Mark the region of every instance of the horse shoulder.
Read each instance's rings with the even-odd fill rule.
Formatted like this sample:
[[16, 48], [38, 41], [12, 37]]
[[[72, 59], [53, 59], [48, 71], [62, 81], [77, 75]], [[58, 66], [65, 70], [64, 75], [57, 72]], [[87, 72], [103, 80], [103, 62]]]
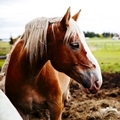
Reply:
[[63, 94], [67, 89], [70, 83], [70, 77], [65, 74], [61, 72], [58, 72], [58, 75], [60, 84], [62, 91]]
[[43, 67], [39, 73], [37, 79], [37, 83], [40, 85], [39, 90], [43, 95], [44, 93], [44, 96], [49, 97], [51, 96], [62, 95], [62, 93], [60, 85], [58, 76], [58, 72], [53, 68], [49, 60]]

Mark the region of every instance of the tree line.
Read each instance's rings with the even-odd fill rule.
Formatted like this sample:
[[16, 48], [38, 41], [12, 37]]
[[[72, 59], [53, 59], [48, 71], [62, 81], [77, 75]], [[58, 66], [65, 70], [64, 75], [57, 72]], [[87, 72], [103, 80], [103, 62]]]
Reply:
[[85, 37], [93, 38], [94, 37], [104, 37], [105, 38], [109, 37], [113, 37], [114, 33], [106, 32], [104, 32], [100, 34], [94, 32], [90, 32], [86, 31], [88, 32], [84, 32]]

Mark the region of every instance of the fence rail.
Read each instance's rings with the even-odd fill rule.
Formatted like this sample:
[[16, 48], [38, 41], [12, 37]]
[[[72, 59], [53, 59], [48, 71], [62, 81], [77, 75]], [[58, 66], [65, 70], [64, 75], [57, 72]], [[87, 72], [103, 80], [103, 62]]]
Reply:
[[120, 40], [118, 41], [106, 41], [108, 40], [104, 41], [100, 40], [102, 41], [98, 41], [94, 42], [96, 41], [91, 42], [93, 41], [88, 41], [88, 45], [90, 48], [90, 49], [94, 51], [95, 50], [114, 50], [112, 51], [116, 50], [120, 50]]
[[4, 56], [0, 56], [1, 61], [2, 59], [6, 59], [6, 55]]

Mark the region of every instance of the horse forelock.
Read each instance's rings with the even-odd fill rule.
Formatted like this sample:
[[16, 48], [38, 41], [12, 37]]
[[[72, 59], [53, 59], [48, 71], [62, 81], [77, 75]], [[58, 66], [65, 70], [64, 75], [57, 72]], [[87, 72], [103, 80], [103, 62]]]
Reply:
[[82, 44], [83, 45], [89, 59], [89, 60], [93, 61], [94, 57], [91, 52], [91, 51], [86, 42], [85, 37], [83, 32], [79, 27], [76, 22], [76, 20], [75, 22], [72, 18], [70, 21], [70, 23], [67, 29], [64, 39], [65, 42], [70, 42], [69, 39], [71, 36], [73, 39], [73, 43], [75, 39], [76, 41], [75, 36], [78, 35], [79, 36], [80, 44]]
[[[69, 23], [69, 27], [68, 25], [64, 38], [64, 42], [69, 42], [69, 38], [71, 37], [75, 38], [76, 35], [78, 35], [80, 39], [81, 40], [85, 40], [85, 38], [83, 33], [84, 32], [80, 30], [78, 25], [77, 25], [76, 21], [75, 21], [71, 18]], [[54, 29], [57, 25], [57, 23], [53, 23], [52, 26], [52, 30], [54, 38], [56, 37], [55, 34], [55, 29]], [[58, 18], [58, 22], [57, 20], [58, 23], [61, 19], [62, 18]]]
[[69, 38], [72, 36], [74, 39], [77, 34], [81, 40], [84, 40], [84, 34], [83, 33], [79, 28], [76, 22], [77, 21], [74, 21], [71, 17], [69, 24], [69, 26], [67, 28], [66, 35], [65, 33], [64, 41], [69, 42]]

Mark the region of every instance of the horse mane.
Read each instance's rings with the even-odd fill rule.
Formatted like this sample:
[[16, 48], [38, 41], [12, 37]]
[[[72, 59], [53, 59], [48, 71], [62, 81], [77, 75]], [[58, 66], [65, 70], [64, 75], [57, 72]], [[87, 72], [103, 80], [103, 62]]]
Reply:
[[76, 35], [78, 35], [80, 39], [81, 37], [81, 40], [84, 40], [84, 34], [83, 33], [79, 28], [76, 22], [77, 21], [75, 21], [72, 19], [70, 19], [69, 26], [67, 28], [66, 35], [65, 33], [64, 41], [68, 42], [70, 41], [68, 41], [71, 36], [75, 38]]
[[38, 18], [34, 19], [28, 23], [26, 24], [25, 28], [24, 37], [25, 45], [24, 45], [27, 50], [27, 52], [29, 55], [30, 63], [33, 59], [37, 60], [37, 58], [39, 55], [39, 53], [42, 58], [44, 50], [48, 51], [47, 50], [47, 41], [46, 39], [47, 31], [49, 23], [52, 23], [57, 22], [61, 19], [57, 18], [50, 18], [40, 17], [42, 18]]
[[[55, 38], [55, 35], [54, 26], [57, 25], [56, 22], [60, 22], [61, 18], [59, 17], [54, 18], [50, 18], [40, 17], [42, 18], [38, 18], [34, 19], [26, 24], [25, 28], [24, 37], [24, 45], [27, 50], [27, 53], [29, 56], [30, 63], [32, 63], [33, 60], [37, 61], [39, 55], [40, 57], [41, 55], [41, 59], [42, 58], [44, 50], [46, 50], [47, 53], [47, 31], [49, 23], [53, 23], [52, 26], [52, 31]], [[68, 41], [68, 40], [71, 35], [74, 36], [79, 33], [80, 33], [79, 29], [76, 23], [73, 19], [70, 19], [70, 24], [67, 29], [65, 36], [64, 41]]]
[[[24, 35], [25, 47], [27, 50], [28, 55], [29, 53], [29, 57], [30, 61], [31, 61], [39, 55], [37, 54], [41, 54], [41, 56], [42, 56], [44, 48], [46, 48], [46, 36], [48, 25], [48, 19], [44, 18], [37, 18], [33, 20], [26, 24], [25, 29]], [[41, 53], [38, 53], [39, 52]]]

